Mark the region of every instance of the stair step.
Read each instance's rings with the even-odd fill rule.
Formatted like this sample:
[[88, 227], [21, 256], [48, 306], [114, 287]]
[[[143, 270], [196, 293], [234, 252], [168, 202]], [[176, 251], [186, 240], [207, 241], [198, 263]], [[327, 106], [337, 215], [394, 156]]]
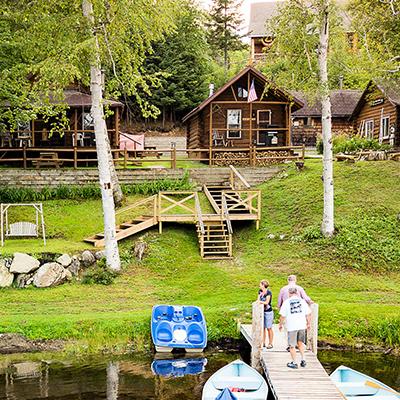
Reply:
[[233, 257], [227, 255], [225, 256], [204, 256], [204, 259], [211, 260], [221, 260], [232, 259]]
[[225, 246], [213, 246], [205, 244], [204, 244], [203, 248], [206, 249], [210, 250], [215, 249], [225, 249], [228, 253], [228, 246], [224, 245]]

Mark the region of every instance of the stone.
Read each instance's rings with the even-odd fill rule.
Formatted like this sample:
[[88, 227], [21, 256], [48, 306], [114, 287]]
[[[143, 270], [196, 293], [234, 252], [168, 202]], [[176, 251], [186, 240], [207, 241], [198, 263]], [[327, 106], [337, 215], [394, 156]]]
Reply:
[[147, 244], [145, 242], [141, 241], [135, 244], [134, 250], [134, 254], [136, 258], [140, 261], [142, 260], [145, 252], [147, 248]]
[[5, 262], [2, 260], [0, 260], [0, 287], [8, 287], [12, 285], [14, 278], [14, 274], [10, 273], [8, 269], [5, 265]]
[[94, 255], [96, 260], [99, 260], [105, 257], [105, 250], [101, 250], [96, 252], [95, 253]]
[[94, 256], [89, 250], [86, 250], [82, 253], [81, 258], [82, 256], [82, 261], [85, 266], [89, 266], [93, 265], [96, 261], [95, 257]]
[[72, 280], [73, 275], [72, 274], [70, 270], [69, 269], [65, 269], [65, 279], [68, 281]]
[[80, 266], [80, 262], [77, 256], [73, 256], [72, 259], [71, 265], [67, 268], [71, 273], [74, 276], [78, 276], [80, 270], [81, 264]]
[[275, 239], [275, 235], [273, 234], [268, 234], [267, 237], [269, 239]]
[[67, 276], [66, 271], [61, 265], [55, 262], [50, 262], [52, 263], [47, 263], [42, 265], [38, 270], [34, 276], [33, 282], [34, 286], [41, 288], [57, 286], [65, 281]]
[[286, 236], [285, 234], [280, 234], [279, 237], [280, 240], [284, 240]]
[[72, 260], [71, 258], [68, 254], [64, 254], [62, 255], [56, 259], [56, 262], [60, 264], [61, 265], [66, 268], [67, 267], [71, 264]]
[[64, 346], [64, 342], [60, 340], [29, 340], [23, 336], [19, 334], [9, 333], [0, 334], [0, 354], [9, 354], [16, 353], [33, 352], [56, 351], [62, 350]]
[[[15, 287], [19, 288], [23, 288], [27, 286], [31, 283], [32, 283], [32, 274], [18, 274], [15, 280]], [[29, 280], [31, 282], [28, 284]]]
[[29, 273], [38, 269], [40, 265], [40, 262], [35, 258], [27, 254], [23, 253], [14, 253], [14, 257], [10, 267], [10, 272], [14, 273], [23, 274]]

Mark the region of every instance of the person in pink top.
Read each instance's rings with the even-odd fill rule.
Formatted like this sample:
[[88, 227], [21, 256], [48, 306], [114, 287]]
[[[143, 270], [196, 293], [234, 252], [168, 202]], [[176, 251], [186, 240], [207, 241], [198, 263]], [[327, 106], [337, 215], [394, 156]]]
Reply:
[[309, 305], [313, 304], [313, 302], [309, 296], [307, 295], [305, 291], [301, 286], [297, 285], [296, 280], [297, 280], [295, 275], [289, 275], [287, 281], [288, 279], [288, 284], [280, 289], [280, 290], [277, 303], [278, 310], [282, 307], [283, 302], [289, 298], [289, 288], [294, 287], [296, 287], [297, 291], [297, 295], [302, 299]]

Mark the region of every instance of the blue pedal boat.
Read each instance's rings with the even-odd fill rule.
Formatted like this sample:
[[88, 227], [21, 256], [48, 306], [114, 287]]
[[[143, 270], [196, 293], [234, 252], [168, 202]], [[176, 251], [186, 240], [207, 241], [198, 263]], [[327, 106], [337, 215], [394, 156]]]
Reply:
[[188, 352], [201, 352], [207, 346], [207, 332], [205, 319], [201, 309], [195, 306], [167, 305], [155, 305], [152, 310], [151, 329], [152, 338], [157, 352], [170, 352], [175, 348], [180, 349], [184, 349]]
[[167, 377], [182, 377], [188, 375], [196, 375], [204, 372], [205, 368], [207, 364], [207, 359], [202, 357], [203, 358], [190, 358], [170, 359], [154, 360], [151, 366], [152, 372], [156, 375]]
[[365, 399], [376, 400], [396, 400], [400, 399], [400, 394], [388, 386], [377, 380], [369, 376], [352, 369], [345, 366], [339, 366], [330, 376], [333, 382], [344, 396], [347, 400], [361, 400]]

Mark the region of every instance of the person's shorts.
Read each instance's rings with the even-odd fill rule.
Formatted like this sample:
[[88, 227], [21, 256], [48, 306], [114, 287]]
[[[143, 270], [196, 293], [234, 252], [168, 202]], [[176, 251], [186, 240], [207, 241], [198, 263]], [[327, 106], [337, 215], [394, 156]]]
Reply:
[[296, 347], [298, 342], [303, 342], [305, 345], [306, 341], [306, 330], [297, 330], [295, 331], [289, 331], [288, 334], [288, 343], [290, 347]]
[[264, 312], [264, 328], [267, 329], [268, 329], [272, 328], [274, 319], [274, 312], [272, 311], [267, 311], [269, 312]]

